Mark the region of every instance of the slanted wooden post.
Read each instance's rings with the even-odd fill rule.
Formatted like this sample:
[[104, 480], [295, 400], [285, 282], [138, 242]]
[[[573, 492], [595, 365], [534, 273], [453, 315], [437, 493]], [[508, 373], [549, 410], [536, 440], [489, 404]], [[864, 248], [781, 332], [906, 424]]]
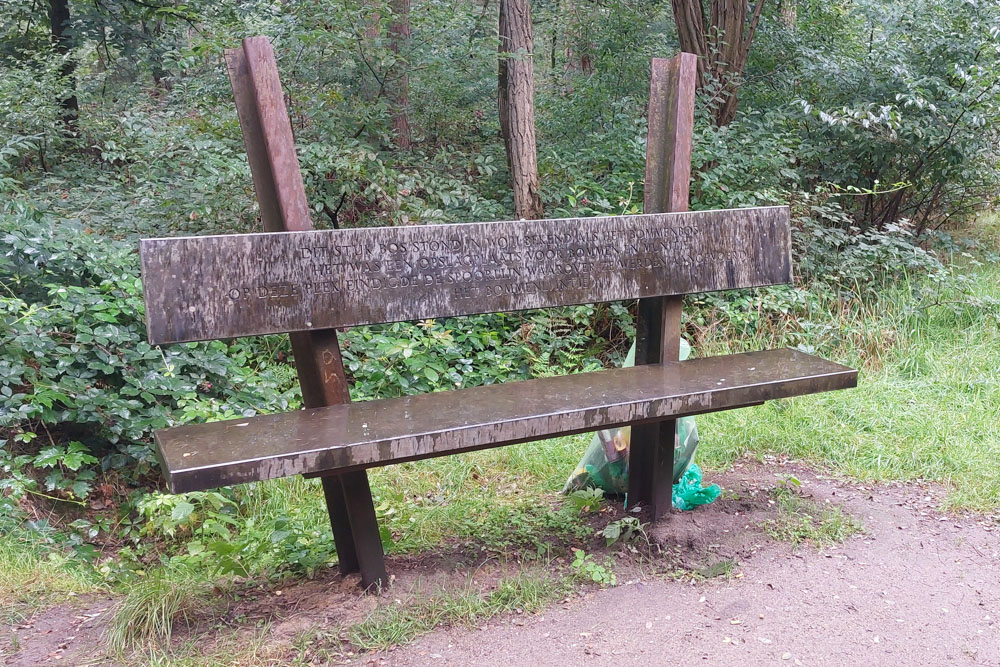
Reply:
[[[688, 210], [697, 61], [695, 54], [681, 53], [671, 59], [652, 59], [644, 195], [644, 213], [680, 212]], [[629, 459], [629, 489], [627, 501], [629, 506], [650, 505], [654, 521], [670, 511], [675, 446], [677, 437], [677, 422], [672, 420], [632, 426]], [[681, 331], [682, 296], [646, 298], [639, 301], [637, 325], [636, 365], [678, 360]]]
[[[245, 38], [241, 49], [227, 50], [225, 55], [265, 232], [306, 231], [313, 228], [273, 51], [267, 37]], [[361, 585], [367, 590], [377, 589], [387, 581], [383, 551], [366, 471], [361, 470], [321, 477], [342, 574], [361, 571]], [[350, 395], [335, 329], [290, 333], [304, 405], [313, 408], [350, 402]]]

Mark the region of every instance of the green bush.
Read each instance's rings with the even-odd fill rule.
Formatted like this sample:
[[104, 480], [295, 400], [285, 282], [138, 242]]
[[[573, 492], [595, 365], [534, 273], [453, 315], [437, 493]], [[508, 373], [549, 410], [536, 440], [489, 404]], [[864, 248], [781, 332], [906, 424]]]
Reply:
[[918, 233], [964, 217], [997, 201], [996, 140], [1000, 83], [996, 76], [998, 61], [997, 5], [972, 2], [861, 0], [842, 6], [829, 3], [801, 4], [797, 31], [764, 30], [747, 74], [763, 84], [745, 86], [743, 109], [779, 110], [789, 118], [782, 132], [796, 135], [795, 169], [803, 189], [838, 187], [849, 193], [841, 201], [859, 227], [880, 229], [908, 218]]
[[146, 343], [137, 255], [132, 244], [109, 240], [68, 221], [57, 222], [35, 211], [24, 209], [0, 214], [0, 311], [5, 322], [0, 334], [0, 457], [8, 478], [0, 483], [20, 494], [35, 487], [33, 478], [25, 473], [31, 466], [49, 470], [44, 482], [45, 489], [72, 498], [85, 498], [94, 477], [90, 464], [98, 462], [101, 470], [117, 470], [133, 482], [145, 478], [156, 464], [149, 444], [152, 430], [179, 422], [293, 408], [299, 406], [289, 366], [264, 353], [273, 342], [212, 342], [157, 348]]

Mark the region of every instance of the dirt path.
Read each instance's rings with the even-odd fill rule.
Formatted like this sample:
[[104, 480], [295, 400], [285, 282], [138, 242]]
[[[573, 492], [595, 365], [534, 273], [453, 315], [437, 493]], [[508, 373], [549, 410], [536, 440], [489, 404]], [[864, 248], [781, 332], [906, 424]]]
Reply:
[[[642, 579], [593, 594], [526, 619], [504, 619], [475, 630], [457, 629], [438, 631], [378, 658], [393, 665], [460, 664], [496, 665], [639, 664], [731, 665], [736, 664], [868, 665], [873, 664], [939, 665], [944, 664], [1000, 665], [1000, 525], [980, 517], [958, 518], [937, 513], [941, 493], [918, 485], [878, 485], [866, 488], [796, 471], [805, 484], [802, 490], [820, 503], [838, 503], [862, 520], [866, 532], [837, 547], [821, 551], [765, 541], [753, 529], [753, 502], [744, 529], [749, 541], [734, 544], [731, 533], [741, 527], [732, 502], [710, 511], [683, 514], [657, 538], [697, 550], [698, 544], [736, 550], [738, 565], [732, 578], [692, 583]], [[723, 485], [750, 493], [756, 486], [773, 486], [775, 479], [758, 469], [728, 476]]]
[[112, 598], [89, 596], [74, 603], [61, 605], [45, 611], [12, 627], [0, 629], [0, 662], [5, 665], [81, 665], [102, 664], [104, 653], [101, 647], [101, 633], [115, 604]]
[[[929, 484], [882, 484], [867, 486], [819, 475], [794, 464], [771, 462], [764, 466], [747, 463], [730, 472], [708, 475], [727, 491], [715, 504], [676, 516], [652, 537], [667, 548], [664, 557], [621, 566], [617, 587], [604, 590], [589, 589], [539, 613], [494, 618], [478, 628], [443, 628], [389, 652], [355, 655], [348, 644], [330, 653], [306, 650], [321, 664], [330, 659], [364, 665], [488, 665], [555, 664], [693, 665], [768, 664], [837, 665], [901, 664], [914, 665], [966, 664], [1000, 666], [1000, 522], [997, 517], [943, 515], [939, 510], [944, 493]], [[301, 656], [303, 633], [333, 631], [363, 620], [378, 604], [427, 592], [483, 568], [434, 556], [390, 558], [389, 569], [399, 575], [389, 598], [357, 595], [354, 585], [331, 572], [309, 581], [287, 581], [280, 587], [247, 589], [222, 618], [210, 618], [193, 634], [181, 638], [211, 656], [221, 628], [249, 637], [261, 623], [269, 628], [250, 664], [285, 664]], [[60, 664], [107, 664], [101, 636], [116, 600], [92, 598], [46, 610], [17, 627], [0, 629], [0, 662], [13, 665]], [[838, 506], [864, 524], [864, 532], [835, 547], [822, 549], [775, 540], [772, 528], [781, 519], [773, 490], [789, 474], [804, 482], [795, 493], [806, 513]], [[721, 577], [680, 581], [669, 576], [680, 568]]]

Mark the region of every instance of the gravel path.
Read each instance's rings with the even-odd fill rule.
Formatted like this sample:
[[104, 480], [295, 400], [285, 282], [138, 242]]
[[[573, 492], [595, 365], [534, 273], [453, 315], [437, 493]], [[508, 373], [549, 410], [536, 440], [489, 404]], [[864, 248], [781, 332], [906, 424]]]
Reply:
[[[820, 478], [798, 470], [807, 494], [820, 503], [835, 502], [864, 521], [865, 533], [835, 548], [819, 551], [806, 547], [795, 550], [781, 543], [739, 545], [738, 564], [733, 577], [696, 583], [643, 579], [594, 593], [533, 616], [505, 619], [474, 630], [455, 628], [426, 635], [407, 646], [377, 657], [375, 661], [399, 665], [556, 665], [575, 664], [668, 665], [799, 664], [803, 665], [942, 664], [1000, 665], [1000, 523], [977, 516], [955, 518], [937, 513], [942, 494], [931, 487], [912, 485], [861, 486]], [[718, 538], [723, 551], [734, 522], [714, 521], [697, 512], [680, 515], [657, 539], [682, 543], [695, 536]], [[768, 476], [759, 471], [739, 472], [723, 484], [728, 488], [751, 488]]]

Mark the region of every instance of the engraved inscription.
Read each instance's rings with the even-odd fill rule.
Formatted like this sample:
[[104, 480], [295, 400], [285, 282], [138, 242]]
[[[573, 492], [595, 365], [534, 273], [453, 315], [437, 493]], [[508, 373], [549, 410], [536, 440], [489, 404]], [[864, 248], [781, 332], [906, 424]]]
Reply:
[[[692, 226], [640, 231], [633, 239], [623, 239], [615, 230], [507, 237], [382, 242], [372, 239], [352, 245], [321, 245], [297, 247], [287, 261], [297, 263], [303, 282], [236, 286], [229, 290], [230, 300], [269, 299], [301, 299], [317, 294], [364, 290], [370, 291], [436, 287], [452, 289], [454, 298], [464, 299], [591, 288], [603, 275], [666, 268], [669, 262], [680, 275], [707, 260], [696, 244], [698, 233]], [[713, 261], [747, 261], [750, 255], [744, 248], [713, 248]], [[275, 270], [264, 257], [257, 257], [267, 273]], [[321, 280], [327, 276], [337, 276], [331, 280]]]
[[163, 342], [340, 326], [694, 292], [786, 282], [790, 277], [787, 209], [781, 206], [751, 209], [596, 218], [403, 227], [147, 240], [141, 243], [150, 341]]
[[324, 349], [321, 355], [323, 379], [323, 383], [328, 383], [333, 379], [337, 377], [338, 364], [337, 363], [337, 358], [331, 350]]

